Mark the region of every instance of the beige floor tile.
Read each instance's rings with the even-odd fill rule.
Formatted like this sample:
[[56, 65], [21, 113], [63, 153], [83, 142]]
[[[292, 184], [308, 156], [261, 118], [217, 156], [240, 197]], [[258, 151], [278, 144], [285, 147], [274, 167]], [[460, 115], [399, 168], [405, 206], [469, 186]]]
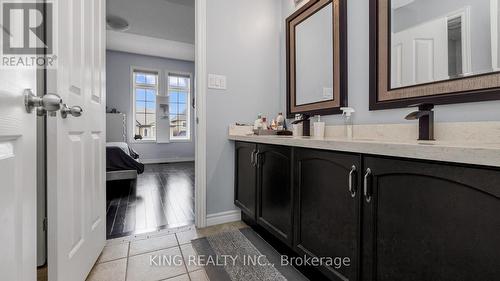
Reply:
[[209, 279], [207, 275], [206, 274], [205, 270], [201, 269], [202, 270], [193, 271], [195, 272], [190, 272], [189, 275], [191, 279], [191, 281], [209, 281]]
[[86, 280], [89, 281], [125, 281], [126, 270], [127, 264], [127, 259], [121, 259], [113, 261], [97, 264], [94, 267]]
[[180, 232], [176, 233], [177, 238], [180, 245], [187, 244], [191, 242], [191, 240], [192, 240], [203, 237], [199, 234], [198, 234], [197, 230], [193, 229], [192, 229], [188, 231]]
[[126, 258], [128, 254], [129, 243], [120, 243], [122, 244], [118, 244], [107, 246], [105, 246], [97, 262], [97, 263], [101, 263], [119, 259], [124, 258]]
[[183, 244], [185, 245], [181, 245], [181, 250], [183, 255], [184, 261], [189, 272], [198, 270], [203, 268], [196, 264], [196, 259], [192, 257], [197, 257], [197, 254], [192, 245], [193, 244]]
[[163, 280], [161, 281], [190, 281], [190, 279], [188, 275], [189, 274], [185, 274], [171, 278]]
[[179, 246], [167, 249], [153, 252], [129, 257], [127, 273], [127, 281], [150, 281], [167, 279], [187, 273], [182, 257]]
[[170, 234], [163, 236], [150, 238], [148, 239], [134, 241], [130, 243], [130, 249], [129, 256], [131, 256], [150, 252], [173, 247], [178, 245], [176, 238], [174, 234]]

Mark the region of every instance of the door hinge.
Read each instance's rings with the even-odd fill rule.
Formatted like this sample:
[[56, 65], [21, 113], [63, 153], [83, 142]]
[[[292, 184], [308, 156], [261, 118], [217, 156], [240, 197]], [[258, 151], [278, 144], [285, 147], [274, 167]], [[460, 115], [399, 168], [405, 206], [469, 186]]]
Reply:
[[47, 219], [46, 216], [43, 220], [42, 227], [44, 232], [48, 231], [47, 230]]
[[199, 119], [200, 118], [196, 117], [196, 124], [199, 124]]

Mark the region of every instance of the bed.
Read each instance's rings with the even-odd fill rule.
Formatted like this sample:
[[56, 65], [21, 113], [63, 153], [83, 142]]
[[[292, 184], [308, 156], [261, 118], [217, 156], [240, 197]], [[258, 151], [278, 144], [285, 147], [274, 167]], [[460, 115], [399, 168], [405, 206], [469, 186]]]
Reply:
[[144, 165], [137, 161], [139, 155], [131, 148], [125, 143], [115, 142], [111, 142], [106, 144], [106, 159], [107, 181], [133, 179], [137, 178], [137, 174], [142, 174], [144, 171]]
[[138, 161], [139, 156], [126, 142], [126, 115], [121, 113], [113, 114], [109, 113], [107, 116], [107, 133], [106, 156], [106, 169], [107, 173], [106, 178], [107, 181], [128, 180], [136, 179], [138, 175], [144, 173], [144, 165]]

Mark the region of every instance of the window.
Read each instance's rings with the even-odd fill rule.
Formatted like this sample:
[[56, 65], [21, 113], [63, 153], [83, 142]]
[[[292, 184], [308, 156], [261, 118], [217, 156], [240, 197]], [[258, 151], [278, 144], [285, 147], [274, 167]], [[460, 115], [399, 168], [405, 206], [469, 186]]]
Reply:
[[158, 91], [158, 73], [154, 72], [134, 71], [133, 76], [133, 82], [135, 119], [134, 139], [139, 140], [156, 140], [156, 98]]
[[190, 86], [191, 80], [189, 75], [173, 74], [169, 73], [168, 78], [168, 95], [170, 127], [170, 140], [190, 140]]

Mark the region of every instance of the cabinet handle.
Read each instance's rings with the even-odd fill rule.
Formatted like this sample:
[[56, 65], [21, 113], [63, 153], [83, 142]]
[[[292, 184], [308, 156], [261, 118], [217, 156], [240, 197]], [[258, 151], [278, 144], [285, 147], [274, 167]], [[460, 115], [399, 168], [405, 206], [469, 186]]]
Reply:
[[254, 168], [256, 166], [255, 155], [257, 151], [258, 150], [254, 149], [251, 154], [251, 164]]
[[260, 168], [259, 167], [261, 166], [261, 162], [259, 157], [261, 153], [259, 150], [257, 150], [255, 156], [256, 167]]
[[367, 203], [370, 203], [372, 198], [371, 193], [370, 195], [368, 189], [369, 187], [369, 178], [371, 177], [372, 173], [371, 169], [369, 168], [368, 168], [364, 177], [364, 193], [365, 199]]
[[355, 181], [355, 176], [357, 171], [357, 167], [354, 165], [353, 165], [349, 174], [349, 191], [353, 199], [354, 197], [355, 199], [357, 191], [356, 190], [357, 188], [353, 186]]

